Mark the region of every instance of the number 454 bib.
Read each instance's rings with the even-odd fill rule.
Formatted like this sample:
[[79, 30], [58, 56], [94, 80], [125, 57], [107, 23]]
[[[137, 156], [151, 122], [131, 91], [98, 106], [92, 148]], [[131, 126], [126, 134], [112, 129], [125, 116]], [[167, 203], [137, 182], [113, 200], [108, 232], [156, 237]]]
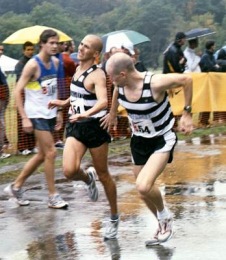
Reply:
[[153, 124], [151, 120], [132, 120], [130, 117], [129, 119], [130, 125], [132, 133], [139, 136], [148, 137], [152, 137], [155, 132], [155, 130]]
[[74, 114], [79, 113], [77, 114], [81, 114], [85, 112], [84, 103], [84, 99], [82, 98], [76, 98], [72, 100], [71, 101], [71, 107], [73, 111], [71, 112]]

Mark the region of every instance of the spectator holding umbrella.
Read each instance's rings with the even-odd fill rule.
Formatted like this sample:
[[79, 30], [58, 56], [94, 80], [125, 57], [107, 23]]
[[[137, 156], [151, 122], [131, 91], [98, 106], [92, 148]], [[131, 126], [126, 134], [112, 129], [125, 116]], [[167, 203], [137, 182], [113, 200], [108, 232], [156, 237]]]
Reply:
[[188, 45], [184, 51], [184, 55], [187, 60], [186, 66], [185, 68], [185, 72], [201, 72], [201, 70], [199, 64], [201, 57], [195, 53], [195, 50], [198, 46], [198, 38], [196, 38], [194, 39], [188, 40]]

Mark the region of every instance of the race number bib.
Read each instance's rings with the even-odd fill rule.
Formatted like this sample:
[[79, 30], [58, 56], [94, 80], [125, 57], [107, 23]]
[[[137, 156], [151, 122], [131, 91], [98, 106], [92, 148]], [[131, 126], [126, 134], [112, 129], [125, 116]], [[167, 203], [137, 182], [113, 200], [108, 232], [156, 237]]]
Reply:
[[41, 82], [42, 94], [44, 94], [48, 96], [51, 96], [55, 94], [57, 89], [57, 80], [55, 77], [54, 79], [50, 79], [44, 80]]
[[71, 105], [72, 113], [74, 114], [79, 113], [77, 114], [81, 114], [85, 112], [84, 103], [84, 99], [82, 98], [76, 98], [71, 100]]
[[154, 131], [154, 127], [151, 120], [131, 120], [130, 118], [130, 124], [132, 132], [132, 133], [145, 136], [146, 134], [147, 136], [153, 134], [155, 130]]

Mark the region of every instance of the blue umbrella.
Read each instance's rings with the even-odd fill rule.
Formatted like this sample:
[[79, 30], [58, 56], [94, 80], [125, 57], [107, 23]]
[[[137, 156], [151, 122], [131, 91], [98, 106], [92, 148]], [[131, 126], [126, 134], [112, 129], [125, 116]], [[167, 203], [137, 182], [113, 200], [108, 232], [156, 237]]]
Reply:
[[194, 28], [196, 29], [192, 29], [186, 32], [185, 33], [187, 40], [189, 40], [202, 37], [214, 34], [215, 32], [208, 28]]

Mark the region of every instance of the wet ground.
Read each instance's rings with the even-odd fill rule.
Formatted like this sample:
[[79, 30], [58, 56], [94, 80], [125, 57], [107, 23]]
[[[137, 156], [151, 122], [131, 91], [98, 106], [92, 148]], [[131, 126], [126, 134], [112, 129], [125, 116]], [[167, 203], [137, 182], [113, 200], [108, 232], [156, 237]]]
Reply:
[[[169, 165], [158, 181], [168, 206], [174, 214], [175, 234], [171, 240], [161, 245], [150, 248], [145, 247], [145, 242], [155, 230], [156, 224], [155, 220], [138, 197], [135, 188], [133, 176], [131, 172], [132, 166], [130, 160], [128, 144], [125, 148], [125, 152], [119, 156], [111, 155], [109, 164], [111, 172], [118, 188], [118, 198], [121, 220], [118, 236], [118, 240], [103, 242], [103, 225], [109, 214], [108, 207], [102, 186], [98, 183], [100, 194], [99, 202], [94, 203], [90, 202], [86, 194], [85, 186], [80, 182], [66, 182], [61, 173], [61, 169], [57, 170], [56, 185], [61, 194], [70, 204], [69, 210], [56, 210], [47, 208], [47, 193], [44, 176], [40, 174], [35, 175], [28, 179], [25, 186], [27, 190], [26, 195], [31, 201], [31, 205], [27, 207], [18, 207], [15, 202], [6, 198], [2, 191], [6, 184], [0, 184], [0, 260], [70, 260], [74, 259], [83, 260], [119, 259], [126, 260], [211, 260], [226, 259], [226, 165], [225, 161], [226, 155], [226, 137], [210, 137], [202, 139], [193, 139], [190, 143], [180, 142], [176, 148], [173, 164]], [[89, 164], [89, 158], [83, 164]], [[121, 142], [116, 143], [121, 147]]]

